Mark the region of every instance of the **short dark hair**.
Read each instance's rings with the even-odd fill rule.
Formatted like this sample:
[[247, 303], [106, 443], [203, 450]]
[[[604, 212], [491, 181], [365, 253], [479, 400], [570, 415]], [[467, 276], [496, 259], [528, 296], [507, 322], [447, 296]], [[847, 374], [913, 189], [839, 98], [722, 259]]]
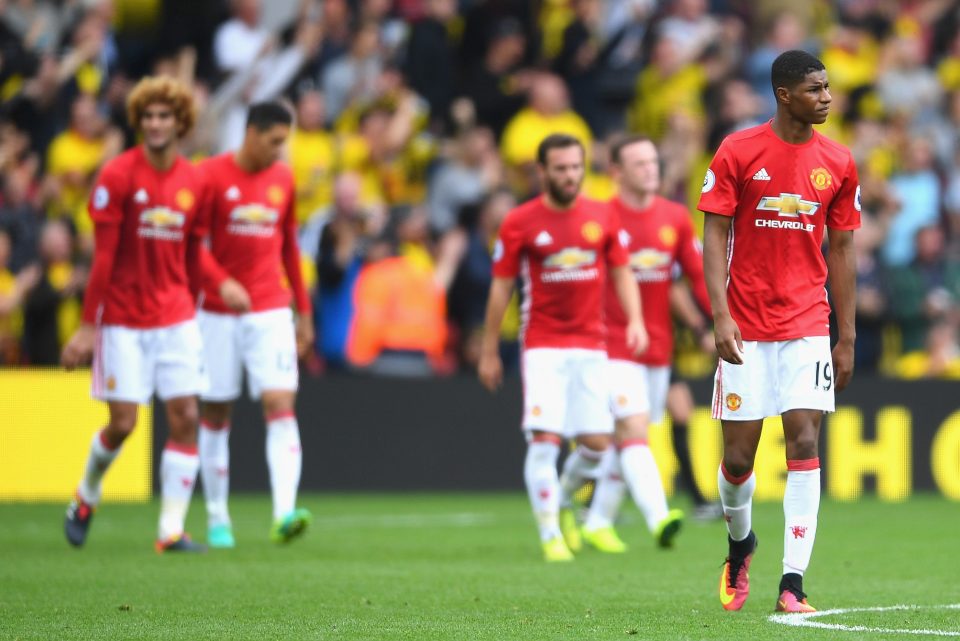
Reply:
[[559, 133], [548, 135], [548, 136], [541, 141], [537, 149], [537, 160], [538, 164], [545, 167], [547, 163], [547, 156], [549, 151], [553, 149], [558, 149], [576, 146], [580, 148], [581, 152], [585, 153], [584, 147], [579, 139], [571, 135]]
[[616, 138], [611, 145], [610, 150], [610, 161], [618, 165], [621, 161], [622, 150], [631, 145], [636, 143], [647, 142], [653, 143], [652, 139], [648, 136], [644, 134], [626, 134]]
[[276, 101], [253, 103], [249, 108], [246, 127], [254, 127], [261, 132], [265, 131], [276, 125], [285, 125], [290, 126], [293, 121], [293, 117], [288, 108], [281, 103]]
[[778, 87], [792, 88], [804, 80], [808, 73], [826, 70], [822, 61], [807, 52], [800, 50], [789, 50], [779, 55], [774, 61], [771, 68], [771, 75], [772, 87], [775, 94]]

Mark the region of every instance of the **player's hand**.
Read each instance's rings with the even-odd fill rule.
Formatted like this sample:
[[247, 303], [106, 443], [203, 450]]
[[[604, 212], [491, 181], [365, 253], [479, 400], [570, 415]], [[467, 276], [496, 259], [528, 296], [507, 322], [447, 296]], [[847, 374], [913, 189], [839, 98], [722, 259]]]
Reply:
[[645, 352], [649, 346], [649, 336], [646, 330], [645, 325], [641, 322], [628, 324], [626, 331], [626, 341], [628, 349], [630, 349], [634, 355], [639, 355]]
[[846, 388], [852, 378], [854, 369], [854, 346], [852, 341], [839, 341], [832, 351], [832, 357], [835, 382], [835, 391], [839, 392]]
[[77, 367], [90, 361], [93, 353], [96, 335], [96, 330], [94, 326], [87, 323], [82, 323], [64, 347], [61, 356], [61, 364], [69, 371]]
[[478, 374], [481, 382], [489, 391], [494, 392], [498, 389], [502, 382], [503, 374], [502, 362], [498, 353], [482, 353], [479, 360], [478, 367]]
[[296, 328], [297, 354], [300, 358], [304, 358], [308, 355], [314, 344], [315, 336], [312, 316], [302, 314], [297, 317]]
[[232, 278], [227, 278], [220, 286], [219, 291], [221, 298], [229, 309], [236, 312], [242, 313], [250, 311], [252, 305], [249, 295], [243, 286], [236, 280]]
[[715, 321], [714, 333], [716, 349], [721, 359], [732, 364], [743, 364], [743, 341], [739, 328], [734, 320], [728, 315]]

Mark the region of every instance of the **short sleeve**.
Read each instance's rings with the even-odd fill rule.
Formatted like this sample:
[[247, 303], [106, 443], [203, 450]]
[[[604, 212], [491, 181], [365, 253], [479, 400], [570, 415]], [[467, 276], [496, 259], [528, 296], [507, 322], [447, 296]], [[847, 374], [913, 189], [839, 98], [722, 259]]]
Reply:
[[826, 223], [829, 228], [837, 230], [851, 230], [858, 229], [861, 224], [861, 199], [859, 180], [856, 165], [851, 154], [848, 161], [848, 167], [837, 194], [828, 210]]
[[739, 186], [737, 164], [726, 139], [720, 146], [705, 175], [698, 207], [699, 211], [731, 217], [735, 215], [739, 199]]
[[626, 248], [625, 235], [621, 233], [622, 229], [621, 221], [618, 213], [615, 208], [608, 206], [608, 230], [605, 251], [605, 258], [608, 265], [612, 267], [618, 267], [628, 264], [629, 260], [629, 256]]
[[494, 247], [492, 259], [493, 263], [492, 273], [495, 277], [504, 278], [512, 278], [518, 276], [522, 247], [522, 233], [518, 226], [516, 215], [507, 214], [502, 223]]
[[127, 196], [126, 192], [129, 181], [124, 175], [123, 170], [117, 167], [116, 162], [111, 162], [104, 166], [93, 187], [88, 204], [88, 210], [91, 218], [95, 224], [121, 224], [123, 217], [123, 205]]

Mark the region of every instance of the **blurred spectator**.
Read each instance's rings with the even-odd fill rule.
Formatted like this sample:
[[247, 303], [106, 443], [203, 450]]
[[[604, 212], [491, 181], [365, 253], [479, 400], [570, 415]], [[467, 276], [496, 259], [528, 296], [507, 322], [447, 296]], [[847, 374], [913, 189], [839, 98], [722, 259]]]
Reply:
[[42, 215], [40, 210], [36, 205], [38, 198], [30, 191], [36, 191], [33, 181], [36, 168], [35, 157], [32, 162], [4, 169], [2, 197], [0, 201], [0, 227], [12, 244], [5, 265], [17, 272], [35, 259]]
[[481, 126], [466, 130], [459, 135], [452, 157], [436, 170], [429, 184], [429, 207], [430, 227], [436, 234], [442, 234], [457, 225], [464, 207], [478, 204], [485, 194], [503, 181], [503, 166], [500, 160], [491, 131]]
[[[447, 335], [445, 293], [435, 280], [432, 269], [413, 256], [399, 254], [393, 243], [380, 241], [358, 278], [354, 298], [355, 312], [349, 335], [347, 352], [349, 361], [354, 367], [380, 375], [411, 377], [431, 376], [441, 365]], [[415, 209], [397, 223], [397, 237], [401, 245], [417, 238], [425, 227], [425, 219]]]
[[924, 65], [924, 45], [919, 36], [902, 36], [893, 40], [885, 47], [881, 64], [881, 71], [877, 79], [877, 90], [887, 114], [903, 114], [915, 123], [931, 119], [940, 105], [943, 92], [934, 71]]
[[[491, 252], [501, 223], [505, 215], [518, 204], [509, 190], [499, 189], [488, 195], [479, 208], [476, 224], [471, 228], [464, 257], [454, 279], [449, 296], [449, 307], [450, 317], [460, 329], [461, 337], [460, 353], [464, 368], [473, 370], [478, 362], [482, 329], [485, 318], [486, 298], [490, 285], [492, 270]], [[516, 368], [518, 360], [517, 342], [520, 322], [516, 293], [502, 324], [501, 336], [503, 340], [501, 351], [505, 368], [509, 371]]]
[[526, 42], [521, 25], [517, 20], [507, 18], [496, 24], [490, 36], [490, 41], [482, 60], [467, 68], [460, 92], [472, 101], [475, 113], [475, 120], [490, 127], [499, 141], [509, 119], [523, 107], [526, 93], [533, 78], [532, 72], [522, 67]]
[[377, 85], [383, 66], [380, 48], [380, 32], [377, 24], [372, 22], [360, 24], [353, 35], [349, 52], [335, 59], [323, 70], [322, 87], [327, 103], [327, 116], [330, 122], [334, 122], [351, 103], [368, 104], [377, 97]]
[[530, 89], [528, 106], [519, 111], [508, 123], [501, 141], [501, 152], [511, 175], [510, 182], [516, 193], [526, 196], [536, 193], [538, 182], [535, 171], [536, 150], [541, 140], [552, 133], [564, 133], [574, 136], [589, 150], [593, 137], [588, 125], [581, 116], [571, 109], [567, 88], [561, 79], [555, 75], [543, 73], [534, 78]]
[[79, 296], [86, 274], [72, 264], [73, 241], [69, 227], [62, 220], [53, 220], [46, 223], [42, 229], [39, 248], [40, 258], [39, 267], [33, 266], [26, 268], [38, 270], [33, 287], [26, 291], [23, 305], [24, 311], [24, 328], [23, 341], [24, 359], [31, 365], [55, 365], [59, 363], [61, 346], [68, 339], [79, 323], [81, 311]]
[[862, 217], [862, 225], [853, 236], [856, 261], [856, 293], [857, 291], [855, 362], [857, 370], [867, 373], [877, 372], [881, 362], [883, 345], [883, 329], [888, 317], [889, 306], [888, 295], [882, 268], [877, 256], [882, 237], [883, 231], [870, 214], [866, 212]]
[[437, 131], [442, 131], [445, 125], [450, 122], [450, 107], [456, 88], [456, 49], [449, 31], [449, 26], [456, 15], [456, 0], [427, 0], [426, 5], [427, 12], [424, 18], [413, 25], [406, 50], [405, 71], [410, 87], [426, 100], [430, 108], [430, 118]]
[[658, 35], [653, 45], [651, 60], [638, 77], [635, 97], [628, 116], [628, 125], [631, 131], [643, 133], [651, 137], [656, 142], [660, 142], [668, 132], [670, 116], [679, 115], [699, 120], [704, 116], [701, 97], [708, 80], [706, 71], [701, 65], [686, 61], [680, 44], [671, 37]]
[[35, 268], [27, 269], [16, 275], [10, 270], [10, 261], [12, 249], [12, 237], [5, 228], [0, 227], [0, 365], [10, 366], [19, 363], [19, 344], [23, 328], [22, 301], [25, 290], [34, 286], [39, 270]]
[[[892, 313], [899, 323], [902, 335], [902, 346], [906, 356], [900, 363], [901, 374], [909, 376], [918, 375], [939, 375], [950, 358], [956, 356], [956, 336], [960, 295], [960, 261], [946, 256], [943, 231], [937, 226], [925, 226], [916, 232], [916, 256], [909, 265], [892, 269], [889, 278], [892, 299], [897, 302], [892, 307]], [[921, 358], [910, 353], [926, 351]]]
[[95, 99], [87, 94], [79, 94], [71, 106], [69, 128], [54, 139], [48, 150], [47, 167], [51, 196], [47, 211], [49, 216], [69, 218], [82, 235], [92, 235], [92, 224], [86, 211], [86, 203], [95, 173], [104, 162], [122, 151], [122, 138], [118, 132], [108, 129], [107, 123], [98, 111]]
[[300, 246], [304, 254], [315, 258], [318, 284], [314, 307], [317, 318], [317, 332], [320, 354], [332, 368], [342, 367], [346, 359], [346, 342], [353, 315], [353, 290], [371, 238], [380, 233], [384, 224], [383, 217], [377, 209], [365, 208], [361, 202], [361, 181], [358, 175], [351, 173], [337, 175], [333, 188], [333, 201], [329, 211], [316, 214], [303, 229], [300, 238]]
[[290, 162], [296, 187], [296, 214], [298, 223], [302, 225], [316, 213], [328, 206], [331, 200], [331, 193], [337, 152], [335, 138], [324, 128], [325, 116], [324, 95], [318, 89], [308, 88], [300, 92], [296, 105], [296, 118], [289, 145], [290, 153]]
[[27, 49], [43, 53], [53, 53], [59, 45], [61, 33], [66, 21], [70, 17], [69, 13], [62, 12], [51, 2], [43, 0], [7, 0], [2, 7], [2, 19], [7, 28], [11, 30], [22, 42]]
[[[372, 22], [379, 25], [381, 44], [385, 58], [392, 59], [399, 55], [399, 51], [410, 36], [408, 25], [420, 20], [429, 15], [429, 10], [421, 15], [405, 15], [398, 17], [394, 14], [403, 12], [403, 2], [395, 3], [391, 0], [360, 0], [356, 23]], [[451, 20], [456, 16], [456, 7], [454, 1], [449, 10]], [[396, 11], [392, 10], [396, 4]]]
[[602, 17], [603, 6], [601, 0], [573, 0], [574, 19], [566, 28], [563, 33], [561, 49], [553, 65], [554, 69], [566, 82], [572, 96], [572, 105], [574, 110], [585, 119], [593, 132], [602, 137], [606, 132], [600, 109], [600, 97], [598, 93], [599, 67], [603, 64], [606, 51], [602, 31]]
[[890, 224], [882, 255], [885, 263], [892, 267], [902, 267], [907, 265], [914, 259], [916, 248], [915, 236], [919, 229], [935, 224], [939, 220], [941, 196], [940, 181], [933, 167], [934, 156], [931, 142], [923, 138], [912, 138], [904, 151], [903, 170], [891, 177], [890, 184], [892, 191], [900, 206]]
[[260, 57], [277, 44], [270, 32], [261, 26], [261, 0], [230, 0], [231, 17], [218, 28], [214, 37], [214, 56], [216, 65], [220, 71], [230, 73], [250, 67]]
[[751, 53], [746, 62], [746, 73], [754, 93], [759, 96], [762, 103], [759, 115], [764, 118], [772, 117], [776, 109], [776, 99], [771, 89], [771, 69], [773, 61], [782, 53], [788, 50], [800, 48], [809, 50], [811, 47], [806, 42], [806, 31], [805, 24], [797, 14], [790, 10], [786, 10], [775, 15], [764, 32], [765, 36], [764, 41]]
[[718, 19], [709, 14], [706, 0], [676, 0], [668, 4], [670, 14], [658, 25], [658, 32], [662, 37], [670, 39], [675, 44], [680, 64], [689, 64], [699, 59], [709, 46], [717, 42], [720, 36], [720, 25]]

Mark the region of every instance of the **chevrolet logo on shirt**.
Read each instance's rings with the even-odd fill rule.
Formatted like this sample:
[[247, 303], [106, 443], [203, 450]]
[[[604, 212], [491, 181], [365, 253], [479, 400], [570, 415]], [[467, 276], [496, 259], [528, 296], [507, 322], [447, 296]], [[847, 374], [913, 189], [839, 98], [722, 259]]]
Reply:
[[654, 249], [647, 248], [634, 252], [630, 256], [630, 266], [636, 270], [645, 270], [654, 269], [666, 266], [672, 263], [672, 258], [671, 254]]
[[543, 261], [543, 266], [547, 268], [557, 268], [565, 270], [578, 268], [596, 263], [596, 252], [589, 250], [583, 250], [579, 248], [566, 248], [558, 252], [551, 255]]
[[181, 227], [184, 225], [185, 215], [165, 207], [156, 207], [141, 212], [140, 219], [141, 224], [157, 227]]
[[279, 214], [275, 209], [267, 208], [257, 204], [250, 204], [233, 209], [230, 214], [230, 220], [236, 222], [258, 224], [273, 224], [278, 220]]
[[757, 210], [764, 211], [775, 211], [781, 216], [797, 218], [801, 215], [809, 216], [816, 214], [821, 204], [813, 201], [803, 200], [799, 194], [781, 193], [778, 197], [768, 196], [762, 197], [757, 207]]

